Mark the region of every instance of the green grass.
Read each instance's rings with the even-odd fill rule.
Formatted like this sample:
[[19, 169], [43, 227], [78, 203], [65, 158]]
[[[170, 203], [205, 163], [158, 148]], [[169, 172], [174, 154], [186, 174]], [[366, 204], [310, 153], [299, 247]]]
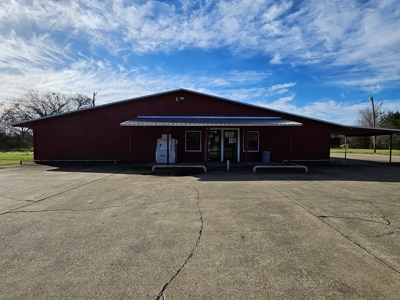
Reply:
[[20, 161], [32, 161], [33, 159], [33, 151], [29, 150], [24, 150], [26, 151], [14, 151], [0, 152], [0, 166], [15, 165], [20, 164]]
[[[373, 149], [347, 149], [346, 153], [365, 154], [374, 154], [373, 151]], [[387, 149], [377, 149], [376, 152], [376, 154], [385, 155], [389, 155], [389, 150]], [[344, 153], [344, 149], [330, 149], [331, 153]], [[392, 155], [395, 156], [400, 156], [400, 150], [392, 150]]]
[[[18, 165], [22, 161], [33, 161], [33, 151], [29, 150], [24, 150], [22, 151], [14, 151], [0, 152], [0, 166], [14, 165]], [[347, 149], [347, 153], [366, 154], [373, 154], [373, 149]], [[389, 150], [385, 150], [377, 149], [375, 154], [389, 155]], [[331, 153], [344, 153], [344, 149], [331, 149]], [[400, 156], [400, 150], [392, 150], [392, 156]]]

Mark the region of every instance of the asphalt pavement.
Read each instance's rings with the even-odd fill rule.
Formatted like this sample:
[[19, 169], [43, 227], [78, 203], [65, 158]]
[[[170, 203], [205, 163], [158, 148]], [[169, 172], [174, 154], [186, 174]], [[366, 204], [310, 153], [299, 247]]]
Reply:
[[264, 170], [253, 173], [251, 169], [223, 170], [210, 170], [206, 173], [179, 173], [167, 172], [152, 174], [149, 168], [131, 168], [121, 165], [48, 166], [31, 164], [0, 169], [0, 299], [400, 299], [400, 165], [371, 161], [367, 162], [349, 159], [346, 164], [309, 166], [309, 172]]

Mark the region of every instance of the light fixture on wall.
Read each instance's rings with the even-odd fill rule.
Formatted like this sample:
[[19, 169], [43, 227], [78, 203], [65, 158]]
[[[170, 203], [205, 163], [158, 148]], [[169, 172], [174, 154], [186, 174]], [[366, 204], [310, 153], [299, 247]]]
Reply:
[[186, 100], [185, 99], [185, 97], [183, 96], [178, 96], [175, 98], [175, 102], [178, 102]]

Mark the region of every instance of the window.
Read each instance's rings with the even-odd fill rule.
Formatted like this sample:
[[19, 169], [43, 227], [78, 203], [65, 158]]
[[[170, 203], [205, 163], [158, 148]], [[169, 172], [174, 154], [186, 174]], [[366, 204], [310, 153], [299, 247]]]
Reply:
[[185, 151], [190, 152], [200, 152], [201, 150], [201, 132], [199, 131], [189, 131], [185, 132]]
[[[248, 134], [248, 151], [254, 152], [259, 151], [259, 132], [257, 131], [249, 131]], [[246, 151], [246, 132], [243, 132], [243, 151]]]

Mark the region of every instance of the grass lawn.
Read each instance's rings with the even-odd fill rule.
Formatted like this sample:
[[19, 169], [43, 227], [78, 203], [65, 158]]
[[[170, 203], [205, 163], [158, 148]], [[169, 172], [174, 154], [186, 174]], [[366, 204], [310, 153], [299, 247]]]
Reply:
[[[22, 161], [33, 161], [33, 151], [29, 150], [25, 151], [16, 151], [0, 152], [0, 166], [14, 165], [18, 165]], [[347, 149], [347, 153], [366, 154], [373, 154], [373, 149]], [[385, 150], [377, 149], [375, 154], [389, 155], [389, 150]], [[331, 153], [344, 153], [344, 149], [330, 149]], [[400, 150], [392, 150], [392, 155], [396, 156], [400, 156]]]
[[[373, 151], [373, 149], [347, 149], [346, 153], [365, 154], [374, 154]], [[383, 149], [377, 149], [376, 152], [376, 154], [385, 155], [389, 155], [389, 150], [387, 149], [381, 150]], [[330, 149], [331, 153], [344, 153], [344, 149]], [[395, 156], [400, 156], [400, 150], [392, 150], [392, 155]]]
[[16, 165], [20, 163], [21, 159], [23, 161], [29, 161], [33, 160], [33, 151], [29, 150], [25, 150], [27, 151], [14, 151], [0, 152], [0, 166], [12, 165]]

